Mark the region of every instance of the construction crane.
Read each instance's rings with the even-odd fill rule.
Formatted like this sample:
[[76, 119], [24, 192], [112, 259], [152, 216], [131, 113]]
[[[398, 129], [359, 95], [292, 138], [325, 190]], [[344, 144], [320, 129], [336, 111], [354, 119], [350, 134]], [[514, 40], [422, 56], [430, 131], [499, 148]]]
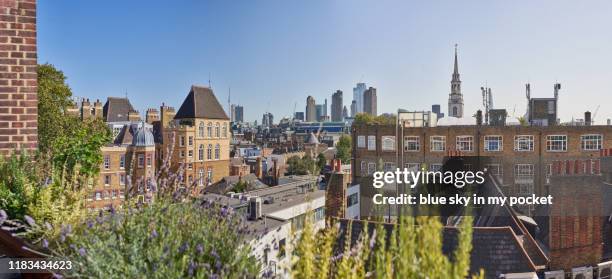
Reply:
[[598, 105], [593, 114], [591, 118], [591, 123], [594, 124], [595, 122], [596, 116], [601, 105]]

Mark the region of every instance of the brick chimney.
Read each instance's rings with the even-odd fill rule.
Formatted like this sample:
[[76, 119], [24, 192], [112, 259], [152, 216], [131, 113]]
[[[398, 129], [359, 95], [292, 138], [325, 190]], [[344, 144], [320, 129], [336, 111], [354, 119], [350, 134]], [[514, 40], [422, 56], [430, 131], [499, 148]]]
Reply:
[[149, 108], [146, 112], [146, 122], [150, 124], [154, 124], [152, 123], [160, 120], [160, 116], [158, 110], [153, 108]]
[[92, 115], [92, 108], [89, 99], [83, 99], [81, 103], [81, 118], [82, 120], [89, 119]]
[[140, 115], [138, 111], [134, 110], [128, 112], [128, 121], [135, 122], [140, 121]]
[[94, 102], [93, 111], [93, 116], [96, 118], [103, 118], [103, 106], [100, 100], [98, 99]]

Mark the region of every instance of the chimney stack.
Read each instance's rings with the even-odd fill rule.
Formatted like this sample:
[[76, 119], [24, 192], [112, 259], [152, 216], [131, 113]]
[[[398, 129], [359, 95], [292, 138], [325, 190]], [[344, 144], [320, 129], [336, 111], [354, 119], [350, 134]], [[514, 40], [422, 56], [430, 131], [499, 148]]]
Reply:
[[476, 123], [479, 127], [480, 126], [483, 124], [483, 117], [482, 112], [481, 110], [477, 110], [476, 115]]
[[586, 111], [584, 115], [584, 121], [586, 126], [591, 126], [592, 122], [591, 116], [591, 112], [590, 111]]

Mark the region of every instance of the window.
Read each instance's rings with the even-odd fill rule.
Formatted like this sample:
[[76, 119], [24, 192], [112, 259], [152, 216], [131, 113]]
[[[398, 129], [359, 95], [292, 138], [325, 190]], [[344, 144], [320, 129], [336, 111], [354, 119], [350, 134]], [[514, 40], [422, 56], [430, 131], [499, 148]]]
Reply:
[[111, 197], [112, 199], [116, 199], [117, 194], [115, 190], [112, 190], [111, 193]]
[[209, 144], [207, 150], [207, 160], [211, 160], [212, 158], [212, 144]]
[[601, 149], [602, 147], [602, 135], [600, 134], [589, 134], [587, 135], [581, 135], [581, 147], [583, 151], [597, 151]]
[[207, 130], [207, 136], [208, 138], [212, 138], [213, 133], [212, 130], [213, 130], [212, 127], [212, 123], [208, 123]]
[[315, 222], [320, 221], [325, 219], [325, 208], [323, 207], [322, 207], [315, 209], [314, 216], [314, 218]]
[[436, 171], [441, 171], [442, 167], [442, 164], [430, 164], [429, 170], [431, 171], [438, 172]]
[[180, 136], [179, 139], [179, 146], [183, 147], [185, 144], [185, 136]]
[[218, 160], [220, 159], [220, 145], [218, 144], [216, 144], [215, 149], [215, 159]]
[[488, 164], [487, 166], [486, 164], [487, 172], [496, 177], [500, 184], [503, 184], [503, 169], [501, 165], [499, 164]]
[[204, 181], [204, 170], [201, 168], [200, 167], [198, 174], [198, 183], [201, 187], [203, 185]]
[[375, 172], [376, 170], [376, 164], [371, 162], [369, 163], [368, 164], [368, 174], [371, 174]]
[[120, 156], [120, 169], [124, 169], [125, 167], [125, 156], [126, 155], [122, 154]]
[[501, 136], [485, 136], [484, 139], [484, 150], [489, 152], [502, 151], [503, 147], [503, 137]]
[[188, 170], [192, 170], [193, 168], [193, 163], [188, 163], [188, 168], [187, 166]]
[[419, 151], [420, 149], [420, 137], [416, 136], [406, 136], [404, 142], [404, 150], [407, 151]]
[[199, 147], [198, 152], [198, 159], [199, 161], [203, 161], [204, 159], [204, 145], [201, 144]]
[[103, 199], [107, 200], [111, 197], [110, 196], [108, 191], [103, 191]]
[[286, 253], [286, 239], [284, 238], [280, 240], [279, 241], [279, 248], [278, 257], [279, 259], [283, 259], [285, 257]]
[[530, 135], [516, 135], [514, 141], [515, 141], [514, 146], [514, 150], [517, 151], [533, 151], [534, 149], [534, 136]]
[[381, 141], [382, 139], [382, 150], [385, 151], [395, 151], [395, 136], [382, 136]]
[[371, 135], [369, 136], [368, 137], [368, 150], [376, 150], [376, 137]]
[[101, 197], [101, 193], [100, 192], [96, 192], [95, 195], [95, 200], [101, 200], [102, 198]]
[[193, 146], [193, 136], [189, 136], [188, 139], [188, 146]]
[[434, 152], [438, 152], [445, 151], [445, 144], [446, 140], [445, 136], [432, 136], [430, 137], [431, 151]]
[[147, 154], [146, 157], [146, 161], [147, 167], [151, 167], [152, 165], [152, 154]]
[[188, 157], [191, 158], [193, 157], [193, 150], [188, 150]]
[[420, 170], [420, 163], [406, 163], [405, 166], [405, 168], [409, 170], [411, 172], [416, 172]]
[[104, 184], [105, 186], [109, 186], [111, 183], [111, 176], [109, 175], [105, 175], [104, 178]]
[[515, 167], [515, 173], [514, 175], [518, 177], [526, 177], [534, 176], [534, 165], [532, 164], [516, 164]]
[[207, 172], [207, 183], [211, 183], [213, 178], [213, 171], [212, 167], [208, 167]]
[[143, 168], [145, 164], [145, 159], [144, 154], [138, 154], [138, 166], [139, 168]]
[[217, 123], [215, 125], [215, 136], [216, 138], [220, 138], [220, 125], [221, 124]]
[[205, 136], [205, 126], [204, 122], [200, 122], [198, 129], [198, 135], [200, 138], [204, 138]]
[[104, 158], [104, 169], [110, 169], [110, 155], [105, 155]]
[[126, 177], [125, 174], [120, 174], [120, 185], [125, 185], [125, 181]]
[[459, 151], [473, 151], [473, 136], [457, 136], [456, 139], [456, 149]]
[[560, 152], [567, 151], [567, 136], [565, 135], [548, 135], [547, 137], [546, 146], [546, 150], [550, 152]]
[[395, 163], [391, 162], [385, 162], [383, 166], [383, 170], [387, 172], [393, 171], [397, 170], [396, 169]]
[[363, 161], [361, 161], [360, 166], [360, 171], [361, 175], [365, 174], [367, 171], [367, 162]]
[[347, 197], [347, 207], [349, 207], [355, 205], [359, 203], [359, 197], [358, 193], [353, 193]]
[[180, 157], [183, 158], [185, 157], [185, 152], [186, 151], [182, 150], [180, 152]]
[[223, 137], [226, 138], [227, 138], [227, 123], [224, 123], [223, 126], [223, 131], [222, 129]]
[[358, 136], [357, 139], [357, 147], [360, 148], [366, 148], [366, 145], [365, 136]]

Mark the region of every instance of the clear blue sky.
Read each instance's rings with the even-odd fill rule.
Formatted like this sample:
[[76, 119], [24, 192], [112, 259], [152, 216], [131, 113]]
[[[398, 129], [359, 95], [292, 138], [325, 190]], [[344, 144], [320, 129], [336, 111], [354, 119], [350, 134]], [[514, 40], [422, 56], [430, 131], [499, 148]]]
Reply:
[[262, 113], [268, 110], [278, 119], [291, 114], [295, 103], [298, 111], [304, 111], [306, 96], [313, 95], [320, 103], [338, 89], [344, 91], [344, 103], [349, 107], [355, 82], [362, 81], [378, 89], [379, 112], [393, 112], [400, 108], [412, 110], [429, 110], [432, 103], [440, 103], [446, 112], [452, 70], [453, 44], [459, 43], [459, 62], [466, 112], [472, 112], [481, 107], [480, 87], [486, 84], [492, 88], [495, 106], [522, 115], [526, 106], [524, 85], [528, 80], [532, 85], [532, 97], [551, 97], [554, 81], [561, 82], [560, 111], [562, 119], [581, 118], [585, 110], [594, 111], [598, 104], [602, 105], [596, 119], [600, 124], [612, 115], [612, 1], [403, 1], [318, 0], [238, 1], [122, 1], [40, 0], [38, 7], [39, 62], [53, 64], [65, 72], [75, 95], [93, 99], [127, 95], [142, 113], [148, 107], [158, 107], [163, 102], [178, 107], [192, 84], [207, 84], [210, 72], [213, 89], [226, 107], [228, 88], [232, 91], [232, 102], [244, 105], [247, 120], [261, 120]]

